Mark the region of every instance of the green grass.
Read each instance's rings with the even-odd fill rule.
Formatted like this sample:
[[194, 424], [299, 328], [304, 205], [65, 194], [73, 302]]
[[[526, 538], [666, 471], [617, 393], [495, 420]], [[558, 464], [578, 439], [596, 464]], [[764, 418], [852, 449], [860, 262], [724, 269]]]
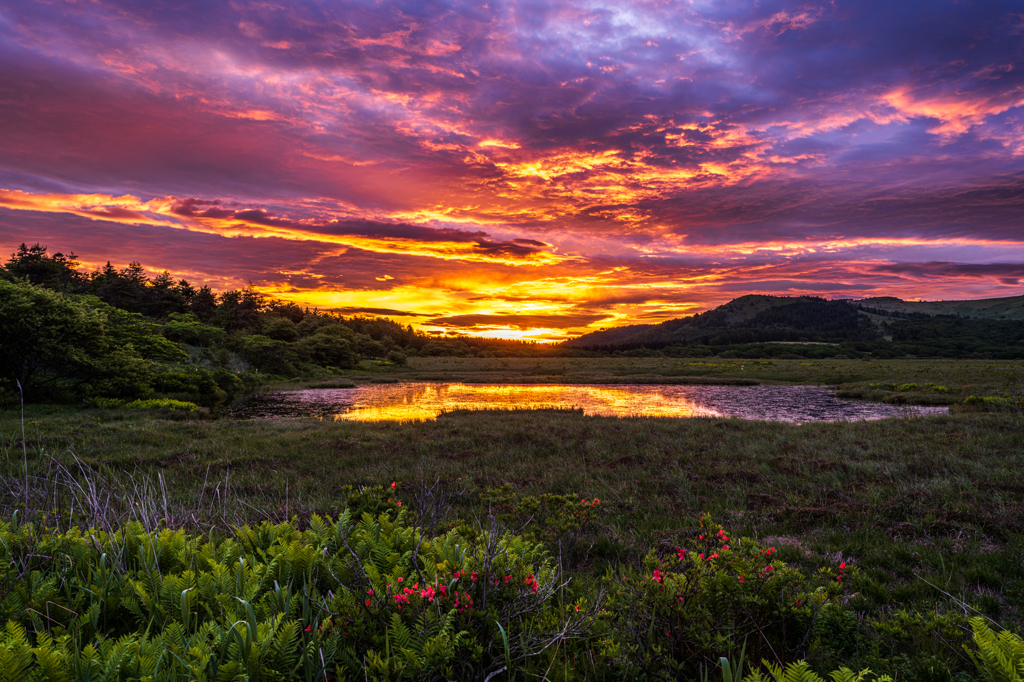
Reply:
[[[366, 366], [341, 374], [336, 381], [360, 384], [386, 380], [540, 384], [551, 383], [580, 384], [652, 383], [659, 384], [715, 383], [722, 384], [811, 384], [835, 386], [842, 396], [922, 404], [954, 404], [972, 395], [1007, 397], [1020, 395], [1024, 387], [1024, 361], [972, 360], [882, 360], [804, 359], [744, 360], [713, 358], [700, 359], [603, 357], [585, 358], [442, 358], [417, 357], [409, 359], [409, 367]], [[267, 388], [293, 388], [314, 387], [318, 382], [293, 381]]]
[[[1024, 500], [1024, 419], [1018, 414], [983, 413], [851, 423], [785, 424], [722, 419], [602, 418], [571, 411], [453, 412], [431, 422], [369, 423], [306, 420], [200, 421], [175, 420], [121, 410], [83, 410], [30, 406], [26, 413], [28, 471], [37, 490], [62, 463], [71, 478], [99, 480], [112, 518], [133, 513], [125, 499], [144, 498], [150, 519], [174, 525], [227, 525], [269, 518], [278, 520], [340, 510], [344, 487], [402, 482], [406, 492], [438, 479], [447, 490], [464, 491], [450, 517], [468, 518], [480, 510], [481, 493], [508, 484], [518, 496], [561, 493], [602, 499], [601, 537], [575, 571], [599, 575], [606, 565], [638, 557], [653, 547], [671, 543], [706, 511], [737, 533], [756, 536], [778, 547], [782, 559], [809, 570], [839, 557], [860, 567], [871, 579], [853, 602], [861, 612], [877, 615], [901, 608], [928, 609], [947, 598], [928, 582], [1005, 622], [1020, 622], [1024, 613]], [[20, 502], [23, 453], [17, 412], [0, 413], [0, 456], [6, 464], [7, 514]]]

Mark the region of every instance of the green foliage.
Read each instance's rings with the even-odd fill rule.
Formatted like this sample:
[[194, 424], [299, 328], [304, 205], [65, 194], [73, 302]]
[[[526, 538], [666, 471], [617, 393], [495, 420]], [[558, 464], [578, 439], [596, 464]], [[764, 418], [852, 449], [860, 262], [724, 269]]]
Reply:
[[[825, 680], [814, 672], [806, 661], [799, 661], [783, 666], [766, 661], [762, 662], [763, 670], [754, 670], [744, 678], [744, 682], [825, 682]], [[893, 678], [887, 675], [871, 676], [871, 670], [867, 669], [855, 672], [848, 668], [843, 667], [827, 675], [832, 682], [892, 682]]]
[[969, 411], [1010, 412], [1021, 412], [1024, 408], [1024, 395], [1014, 397], [982, 396], [971, 395], [964, 399], [962, 404]]
[[25, 283], [0, 281], [0, 377], [20, 382], [29, 400], [57, 396], [70, 392], [128, 397], [145, 395], [154, 372], [154, 365], [140, 356], [128, 338], [133, 335], [126, 320], [121, 319], [109, 326], [115, 333], [108, 333], [108, 320], [103, 311], [45, 288]]
[[164, 398], [157, 399], [137, 400], [123, 406], [129, 409], [146, 410], [162, 409], [177, 410], [183, 410], [190, 413], [200, 410], [200, 407], [194, 403]]
[[973, 639], [976, 649], [965, 648], [977, 668], [979, 674], [985, 682], [1022, 682], [1024, 678], [1024, 639], [1017, 635], [1006, 630], [997, 633], [993, 632], [984, 619], [978, 617], [971, 619], [970, 623], [973, 633]]
[[586, 499], [571, 495], [546, 494], [520, 496], [506, 483], [500, 488], [486, 491], [481, 499], [488, 512], [493, 514], [507, 527], [520, 529], [524, 537], [543, 543], [557, 551], [564, 565], [572, 566], [585, 562], [592, 548], [600, 536], [603, 522], [607, 518], [606, 509], [597, 498]]
[[187, 359], [188, 355], [175, 343], [163, 336], [160, 325], [148, 321], [140, 313], [134, 313], [113, 307], [92, 296], [88, 296], [81, 299], [90, 307], [101, 313], [105, 320], [104, 324], [106, 335], [112, 345], [119, 347], [131, 347], [144, 358], [169, 362], [175, 362]]
[[337, 520], [313, 516], [305, 532], [290, 524], [246, 526], [220, 541], [176, 530], [148, 531], [135, 522], [109, 533], [95, 528], [57, 533], [29, 524], [0, 524], [0, 559], [6, 567], [0, 587], [0, 617], [8, 623], [0, 641], [0, 669], [12, 679], [58, 679], [265, 680], [322, 678], [326, 672], [343, 678], [476, 679], [506, 658], [498, 642], [499, 625], [515, 640], [510, 653], [520, 664], [540, 652], [543, 642], [559, 637], [578, 616], [560, 609], [553, 598], [557, 571], [543, 547], [506, 533], [484, 533], [472, 541], [455, 532], [425, 538], [420, 529], [407, 524], [405, 511], [373, 517], [367, 512], [357, 521], [347, 509]]
[[823, 568], [813, 580], [780, 562], [773, 547], [764, 547], [749, 538], [731, 538], [721, 527], [704, 517], [700, 529], [666, 557], [651, 552], [642, 563], [609, 570], [605, 579], [609, 592], [607, 624], [615, 636], [606, 640], [604, 654], [635, 677], [697, 678], [701, 669], [716, 663], [723, 652], [738, 652], [749, 644], [754, 655], [774, 658], [801, 653], [819, 613], [838, 608], [837, 601], [842, 592], [842, 578], [852, 570], [844, 564], [835, 571]]
[[357, 357], [353, 347], [351, 331], [340, 325], [326, 325], [318, 328], [316, 332], [300, 341], [297, 345], [297, 352], [303, 357], [320, 365], [341, 368], [350, 368], [355, 366], [357, 362]]
[[172, 341], [198, 347], [218, 347], [224, 344], [227, 338], [226, 332], [218, 327], [202, 323], [194, 314], [170, 313], [168, 321], [163, 324], [163, 335]]

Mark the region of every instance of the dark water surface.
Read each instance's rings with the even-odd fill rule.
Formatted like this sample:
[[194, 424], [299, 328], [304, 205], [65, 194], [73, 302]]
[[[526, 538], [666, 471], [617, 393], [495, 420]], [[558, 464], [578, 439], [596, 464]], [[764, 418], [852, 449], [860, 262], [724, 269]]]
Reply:
[[682, 417], [708, 416], [795, 422], [880, 419], [899, 416], [948, 414], [948, 407], [898, 406], [865, 401], [836, 398], [833, 390], [815, 386], [745, 386], [669, 385], [491, 385], [446, 383], [402, 383], [389, 385], [371, 385], [337, 389], [313, 389], [267, 393], [252, 397], [230, 409], [229, 416], [237, 418], [286, 418], [305, 417], [368, 421], [431, 419], [448, 410], [578, 408], [588, 415]]

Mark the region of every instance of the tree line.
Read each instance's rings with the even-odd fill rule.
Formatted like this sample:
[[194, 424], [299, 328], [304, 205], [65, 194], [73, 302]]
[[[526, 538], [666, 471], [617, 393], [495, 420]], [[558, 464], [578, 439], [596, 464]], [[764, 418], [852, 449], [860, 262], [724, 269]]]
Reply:
[[49, 253], [45, 246], [21, 244], [0, 269], [0, 395], [9, 399], [21, 393], [28, 401], [61, 401], [87, 399], [138, 399], [157, 394], [210, 405], [222, 402], [246, 386], [276, 377], [318, 376], [356, 367], [363, 360], [403, 365], [409, 355], [459, 356], [532, 354], [531, 345], [493, 340], [432, 338], [386, 318], [363, 316], [346, 317], [269, 298], [250, 287], [220, 292], [173, 277], [168, 271], [150, 277], [138, 261], [118, 269], [109, 262], [91, 273], [82, 271], [76, 254]]

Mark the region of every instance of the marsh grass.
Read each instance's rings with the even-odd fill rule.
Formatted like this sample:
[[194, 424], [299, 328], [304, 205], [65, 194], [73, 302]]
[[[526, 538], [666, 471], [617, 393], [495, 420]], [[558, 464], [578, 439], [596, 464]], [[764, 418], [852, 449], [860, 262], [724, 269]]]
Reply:
[[406, 367], [369, 365], [341, 373], [332, 379], [291, 380], [263, 385], [262, 390], [281, 390], [324, 387], [350, 383], [357, 384], [402, 381], [436, 381], [470, 383], [523, 384], [708, 384], [731, 385], [782, 384], [826, 385], [835, 387], [839, 396], [897, 403], [947, 405], [958, 404], [971, 395], [1006, 398], [1020, 396], [1024, 387], [1024, 361], [912, 359], [889, 360], [797, 359], [762, 360], [711, 358], [624, 357], [452, 358], [412, 357]]
[[[23, 439], [15, 412], [0, 413], [0, 452], [5, 466], [2, 514], [28, 511], [64, 523], [87, 523], [113, 527], [127, 519], [215, 532], [251, 521], [296, 519], [301, 525], [314, 513], [337, 514], [345, 505], [346, 489], [401, 482], [407, 492], [426, 486], [461, 492], [443, 521], [452, 523], [478, 515], [486, 492], [507, 484], [518, 497], [552, 493], [601, 499], [604, 512], [599, 538], [571, 569], [583, 577], [675, 542], [706, 511], [738, 532], [774, 543], [784, 561], [811, 572], [827, 560], [857, 564], [867, 579], [851, 603], [861, 614], [883, 614], [903, 609], [931, 609], [946, 598], [928, 582], [999, 621], [1019, 623], [1024, 605], [1024, 419], [1017, 413], [955, 413], [948, 416], [797, 425], [712, 418], [592, 418], [573, 410], [452, 412], [431, 421], [390, 423], [302, 420], [170, 420], [126, 410], [87, 410], [26, 406], [29, 434]], [[20, 483], [22, 449], [30, 476], [26, 490]]]

